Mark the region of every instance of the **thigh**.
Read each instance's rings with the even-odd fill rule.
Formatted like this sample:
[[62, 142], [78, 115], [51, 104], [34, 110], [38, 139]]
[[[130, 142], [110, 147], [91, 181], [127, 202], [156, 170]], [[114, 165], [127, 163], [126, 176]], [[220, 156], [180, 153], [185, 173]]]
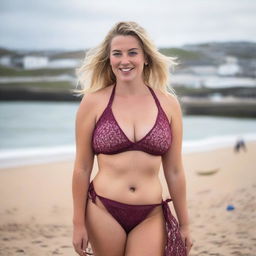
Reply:
[[123, 256], [124, 254], [126, 239], [126, 233], [120, 225], [109, 213], [105, 208], [98, 198], [96, 198], [96, 205], [90, 200], [88, 200], [86, 212], [86, 225], [88, 233], [88, 237], [94, 254], [94, 256]]
[[128, 234], [126, 247], [125, 256], [147, 256], [164, 255], [164, 249], [166, 242], [167, 234], [166, 236], [165, 222], [163, 213], [162, 206], [157, 206], [149, 215], [147, 218], [138, 225]]

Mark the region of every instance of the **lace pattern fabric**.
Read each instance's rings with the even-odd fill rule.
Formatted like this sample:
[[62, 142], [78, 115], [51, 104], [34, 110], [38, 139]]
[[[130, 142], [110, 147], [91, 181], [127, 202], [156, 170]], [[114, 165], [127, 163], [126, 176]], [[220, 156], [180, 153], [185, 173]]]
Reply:
[[167, 238], [167, 240], [165, 248], [165, 252], [164, 256], [187, 256], [186, 249], [186, 248], [182, 240], [181, 235], [179, 229], [179, 225], [177, 221], [173, 215], [172, 214], [167, 201], [164, 201], [163, 205], [162, 206], [166, 224]]
[[116, 85], [114, 85], [109, 102], [95, 126], [92, 137], [92, 147], [95, 154], [103, 153], [104, 154], [113, 154], [120, 153], [125, 151], [134, 150], [138, 150], [146, 152], [153, 155], [163, 155], [169, 148], [171, 144], [171, 128], [168, 119], [157, 98], [152, 88], [148, 87], [154, 98], [158, 109], [158, 114], [154, 126], [150, 130], [143, 138], [136, 142], [129, 141], [129, 139], [120, 127], [113, 114], [111, 107], [113, 101], [115, 90]]

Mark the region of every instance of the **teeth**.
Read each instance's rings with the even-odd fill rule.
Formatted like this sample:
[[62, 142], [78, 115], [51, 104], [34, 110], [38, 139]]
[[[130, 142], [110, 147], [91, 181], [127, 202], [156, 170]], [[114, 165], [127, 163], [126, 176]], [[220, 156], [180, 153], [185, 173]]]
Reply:
[[121, 69], [121, 70], [126, 72], [131, 70], [133, 68], [127, 68], [125, 69]]

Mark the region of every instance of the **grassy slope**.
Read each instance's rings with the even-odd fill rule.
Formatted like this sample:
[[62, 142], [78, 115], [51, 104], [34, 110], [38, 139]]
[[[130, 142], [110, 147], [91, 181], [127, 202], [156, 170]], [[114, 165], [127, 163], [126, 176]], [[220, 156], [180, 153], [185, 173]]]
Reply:
[[65, 74], [74, 75], [75, 77], [75, 71], [76, 70], [67, 68], [65, 69], [44, 69], [26, 70], [17, 68], [13, 68], [7, 67], [0, 65], [0, 76], [8, 77], [23, 76], [53, 76]]
[[0, 88], [2, 87], [9, 88], [7, 87], [18, 88], [32, 88], [30, 87], [37, 88], [43, 88], [62, 89], [74, 89], [74, 85], [71, 83], [67, 81], [58, 81], [54, 82], [28, 82], [16, 83], [0, 84]]
[[178, 48], [162, 48], [158, 50], [163, 54], [167, 56], [172, 56], [180, 58], [178, 59], [187, 60], [192, 60], [200, 59], [202, 56], [202, 54], [198, 52], [194, 52], [185, 50]]

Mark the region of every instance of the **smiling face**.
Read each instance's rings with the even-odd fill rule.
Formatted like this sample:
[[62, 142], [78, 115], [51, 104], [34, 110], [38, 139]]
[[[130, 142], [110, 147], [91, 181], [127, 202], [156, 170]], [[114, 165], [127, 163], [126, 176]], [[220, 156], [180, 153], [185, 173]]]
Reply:
[[128, 36], [118, 35], [113, 38], [111, 42], [110, 49], [110, 63], [112, 70], [116, 77], [116, 81], [129, 82], [143, 80], [143, 71], [145, 60], [143, 50], [138, 39], [134, 36], [126, 35]]

